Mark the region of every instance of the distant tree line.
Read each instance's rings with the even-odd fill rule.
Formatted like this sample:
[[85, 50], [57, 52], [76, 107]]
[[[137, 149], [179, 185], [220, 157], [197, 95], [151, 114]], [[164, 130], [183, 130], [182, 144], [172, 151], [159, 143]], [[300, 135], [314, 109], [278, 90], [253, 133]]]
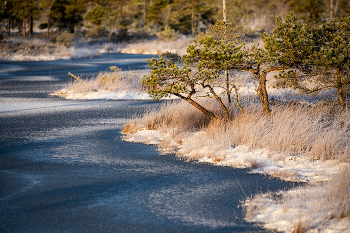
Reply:
[[[32, 35], [35, 27], [47, 30], [47, 36], [50, 37], [52, 31], [66, 31], [70, 33], [81, 33], [89, 37], [104, 37], [113, 33], [117, 39], [126, 39], [130, 33], [138, 34], [142, 38], [162, 32], [165, 39], [177, 33], [195, 36], [204, 31], [218, 20], [222, 20], [222, 0], [99, 0], [0, 0], [0, 21], [1, 31], [10, 34], [14, 31], [22, 36]], [[292, 10], [302, 22], [312, 25], [319, 25], [328, 22], [337, 17], [344, 17], [350, 15], [350, 0], [344, 0], [226, 0], [227, 22], [232, 23], [237, 30], [248, 35], [257, 35], [261, 32], [271, 32], [274, 28], [274, 21], [276, 17], [285, 17]]]

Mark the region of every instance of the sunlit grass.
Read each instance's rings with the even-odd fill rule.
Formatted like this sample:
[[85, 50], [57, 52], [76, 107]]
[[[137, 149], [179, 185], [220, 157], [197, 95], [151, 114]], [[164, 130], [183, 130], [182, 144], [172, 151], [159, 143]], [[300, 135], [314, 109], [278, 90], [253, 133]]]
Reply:
[[74, 78], [72, 82], [68, 83], [65, 88], [53, 94], [61, 97], [66, 98], [70, 95], [74, 95], [91, 93], [101, 91], [113, 92], [122, 91], [128, 91], [133, 92], [144, 91], [142, 92], [148, 91], [142, 86], [141, 81], [145, 73], [141, 72], [123, 71], [113, 65], [111, 68], [110, 66], [111, 71], [107, 72], [101, 72], [97, 77], [93, 77], [89, 79], [83, 79], [71, 73], [68, 73]]
[[[231, 112], [233, 120], [228, 122], [224, 120], [210, 121], [201, 112], [186, 102], [176, 102], [174, 103], [165, 105], [159, 110], [147, 114], [133, 123], [135, 128], [137, 124], [139, 129], [146, 128], [146, 129], [165, 130], [173, 128], [180, 132], [190, 131], [194, 129], [199, 130], [203, 133], [203, 140], [210, 140], [219, 145], [230, 145], [234, 146], [243, 145], [247, 145], [255, 149], [262, 148], [277, 152], [287, 152], [290, 154], [296, 154], [304, 156], [311, 160], [321, 160], [321, 161], [337, 159], [343, 161], [350, 161], [350, 113], [347, 111], [334, 113], [331, 107], [325, 106], [277, 105], [273, 106], [273, 110], [271, 116], [264, 116], [260, 109], [259, 105], [253, 104], [245, 106], [245, 114], [242, 116], [236, 107], [232, 107]], [[220, 112], [220, 108], [216, 105], [214, 101], [208, 100], [204, 104], [210, 109], [215, 112]]]

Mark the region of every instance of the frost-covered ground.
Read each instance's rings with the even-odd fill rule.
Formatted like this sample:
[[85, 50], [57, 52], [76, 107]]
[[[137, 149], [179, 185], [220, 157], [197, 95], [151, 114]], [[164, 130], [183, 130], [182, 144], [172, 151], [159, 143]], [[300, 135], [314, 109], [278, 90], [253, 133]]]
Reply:
[[101, 56], [101, 53], [106, 51], [103, 44], [98, 46], [86, 47], [75, 47], [73, 46], [68, 48], [56, 44], [50, 43], [47, 40], [35, 38], [30, 39], [28, 38], [25, 39], [21, 38], [5, 38], [0, 44], [0, 60], [15, 61], [42, 61], [63, 60], [67, 60], [88, 58], [92, 58]]
[[98, 57], [103, 53], [120, 53], [143, 54], [161, 54], [165, 52], [170, 51], [180, 54], [184, 54], [188, 45], [194, 40], [191, 38], [183, 37], [176, 41], [165, 42], [156, 40], [132, 43], [113, 43], [104, 41], [91, 43], [77, 43], [67, 47], [49, 42], [45, 39], [33, 38], [17, 38], [11, 37], [3, 40], [0, 44], [0, 60], [17, 61], [41, 61], [64, 60], [82, 59]]

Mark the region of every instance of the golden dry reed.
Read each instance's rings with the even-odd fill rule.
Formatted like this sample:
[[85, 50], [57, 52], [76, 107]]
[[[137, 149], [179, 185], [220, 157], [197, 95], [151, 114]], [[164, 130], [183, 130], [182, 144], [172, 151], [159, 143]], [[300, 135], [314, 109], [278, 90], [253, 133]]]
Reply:
[[[279, 105], [273, 106], [272, 114], [268, 116], [263, 114], [259, 105], [255, 104], [246, 104], [245, 109], [245, 114], [241, 115], [238, 108], [232, 107], [231, 112], [233, 117], [231, 121], [219, 120], [210, 122], [203, 113], [184, 101], [177, 101], [165, 104], [158, 110], [150, 112], [139, 119], [132, 122], [134, 131], [143, 128], [161, 130], [168, 130], [175, 127], [178, 132], [192, 131], [193, 129], [200, 130], [205, 133], [205, 137], [212, 140], [218, 145], [247, 145], [254, 149], [263, 148], [278, 152], [288, 152], [292, 154], [298, 154], [302, 156], [306, 156], [311, 160], [326, 160], [339, 159], [342, 161], [349, 161], [350, 157], [350, 114], [348, 111], [340, 112], [333, 111], [331, 107], [325, 106]], [[204, 100], [200, 102], [216, 113], [220, 112], [220, 108], [211, 100]], [[132, 127], [127, 123], [126, 129]]]

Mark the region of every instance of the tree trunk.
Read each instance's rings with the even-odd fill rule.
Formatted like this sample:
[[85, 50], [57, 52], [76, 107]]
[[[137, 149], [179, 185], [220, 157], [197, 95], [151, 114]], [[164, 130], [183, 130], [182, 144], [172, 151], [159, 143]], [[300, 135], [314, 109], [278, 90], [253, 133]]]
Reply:
[[226, 22], [226, 0], [223, 0], [223, 21]]
[[47, 38], [50, 38], [50, 26], [51, 16], [50, 18], [51, 13], [51, 9], [50, 9], [48, 17], [48, 21], [47, 32]]
[[339, 0], [336, 0], [336, 3], [334, 9], [334, 17], [337, 17], [337, 13], [339, 4]]
[[266, 88], [266, 72], [262, 71], [262, 73], [260, 74], [258, 74], [259, 84], [257, 91], [257, 93], [261, 101], [263, 110], [264, 113], [269, 115], [270, 113], [271, 115], [271, 111], [269, 106], [268, 95]]
[[[26, 13], [24, 9], [23, 10], [23, 37], [27, 36], [26, 35], [26, 30], [25, 21], [25, 17]], [[26, 3], [25, 5], [25, 0], [23, 0], [23, 7], [25, 7]]]
[[33, 4], [32, 0], [31, 0], [29, 4], [30, 4], [28, 8], [28, 12], [29, 14], [28, 18], [29, 26], [29, 35], [31, 36], [33, 33], [33, 23], [34, 25], [33, 20], [34, 22], [33, 17]]
[[26, 30], [25, 21], [25, 17], [23, 17], [23, 37], [27, 36], [26, 35]]
[[344, 111], [346, 106], [346, 101], [345, 96], [343, 90], [343, 85], [341, 81], [341, 78], [340, 71], [337, 71], [337, 88], [339, 100], [340, 107], [342, 111]]
[[29, 35], [32, 35], [33, 33], [33, 18], [34, 17], [30, 16], [29, 32]]
[[223, 109], [227, 119], [230, 119], [231, 118], [229, 112], [227, 108], [224, 104], [221, 99], [214, 91], [212, 87], [208, 85], [207, 87], [208, 87], [210, 91], [213, 95], [216, 100], [217, 100], [221, 107]]
[[229, 79], [228, 70], [225, 70], [226, 82], [226, 91], [228, 102], [231, 106], [231, 95], [230, 86]]
[[8, 34], [10, 37], [11, 33], [11, 28], [12, 16], [9, 17], [8, 30]]
[[144, 0], [144, 20], [143, 21], [145, 22], [143, 22], [145, 26], [147, 19], [147, 0]]
[[330, 21], [334, 20], [333, 19], [333, 0], [330, 0]]
[[195, 0], [192, 0], [192, 37], [195, 37]]
[[330, 0], [330, 21], [334, 20], [332, 19], [336, 17], [337, 17], [337, 13], [339, 4], [339, 0], [336, 0], [335, 5], [334, 7], [333, 0]]
[[[226, 84], [226, 91], [227, 95], [228, 103], [231, 104], [231, 94], [229, 80], [228, 70], [225, 70]], [[226, 0], [223, 0], [223, 21], [226, 23]], [[226, 28], [226, 24], [225, 25], [225, 32], [224, 30], [225, 37], [225, 41], [227, 41]]]
[[145, 27], [147, 18], [147, 0], [144, 0], [144, 13], [142, 29], [141, 36], [142, 41], [143, 43], [143, 39]]
[[19, 20], [17, 21], [18, 31], [18, 35], [21, 36], [21, 25]]
[[217, 118], [214, 113], [208, 110], [190, 98], [187, 98], [179, 94], [175, 93], [172, 94], [186, 101], [198, 109], [208, 117], [212, 120], [217, 119]]
[[239, 102], [238, 93], [237, 89], [235, 85], [233, 85], [233, 87], [235, 91], [236, 103], [240, 110], [242, 115], [244, 115], [244, 111], [243, 108]]

